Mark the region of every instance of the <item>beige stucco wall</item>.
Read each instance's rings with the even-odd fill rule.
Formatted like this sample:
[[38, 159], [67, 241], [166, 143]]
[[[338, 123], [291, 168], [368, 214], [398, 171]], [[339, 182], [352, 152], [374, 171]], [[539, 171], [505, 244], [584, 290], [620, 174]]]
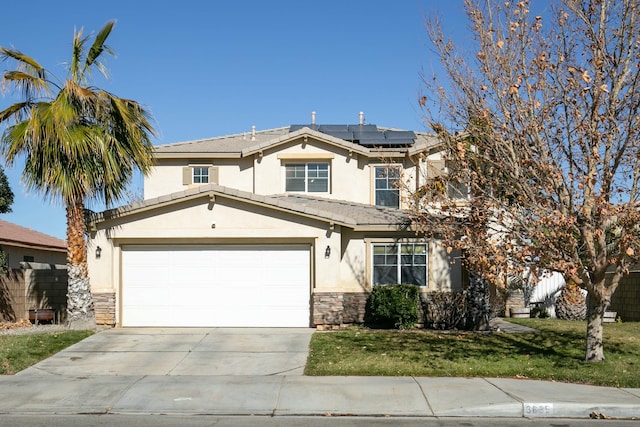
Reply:
[[[312, 285], [323, 286], [336, 280], [335, 272], [339, 270], [339, 260], [340, 237], [338, 233], [329, 233], [329, 224], [325, 222], [297, 217], [293, 220], [292, 215], [220, 197], [212, 203], [205, 197], [134, 216], [130, 216], [121, 221], [112, 221], [92, 233], [89, 243], [89, 267], [92, 289], [119, 291], [120, 246], [127, 244], [230, 244], [299, 243], [312, 245], [312, 265], [316, 272]], [[99, 245], [103, 251], [99, 260], [95, 256], [95, 249]], [[325, 259], [325, 250], [328, 245], [332, 248], [332, 255]]]
[[[99, 293], [115, 292], [116, 301], [120, 301], [121, 279], [121, 247], [128, 244], [148, 244], [177, 245], [200, 244], [308, 244], [311, 249], [311, 292], [361, 292], [370, 290], [371, 258], [371, 244], [381, 242], [393, 242], [395, 231], [370, 233], [354, 232], [350, 229], [336, 225], [332, 227], [325, 221], [307, 218], [219, 196], [212, 201], [205, 195], [200, 197], [103, 223], [90, 236], [88, 244], [88, 263], [92, 291]], [[460, 264], [451, 264], [446, 252], [432, 241], [429, 246], [429, 287], [424, 291], [456, 289], [461, 285]], [[101, 249], [101, 257], [97, 258], [95, 252], [98, 245]], [[327, 245], [331, 252], [329, 256], [325, 256]]]
[[182, 180], [182, 169], [186, 166], [218, 166], [219, 185], [264, 195], [285, 193], [284, 163], [300, 162], [328, 162], [330, 166], [330, 193], [310, 193], [317, 196], [368, 204], [374, 204], [374, 167], [392, 163], [401, 165], [403, 169], [402, 193], [405, 197], [407, 192], [415, 189], [417, 172], [413, 159], [406, 158], [396, 159], [386, 159], [366, 156], [320, 141], [309, 138], [305, 143], [302, 138], [265, 150], [260, 154], [254, 154], [246, 158], [224, 159], [199, 159], [195, 160], [183, 159], [159, 159], [151, 172], [144, 180], [144, 198], [149, 199], [187, 189]]
[[254, 162], [253, 158], [236, 158], [234, 159], [198, 159], [194, 160], [186, 159], [158, 159], [155, 165], [147, 176], [144, 177], [144, 199], [151, 199], [175, 192], [184, 191], [184, 190], [197, 185], [183, 185], [183, 168], [187, 166], [213, 166], [218, 167], [219, 181], [220, 185], [226, 186], [249, 192], [253, 192], [254, 183], [253, 168]]

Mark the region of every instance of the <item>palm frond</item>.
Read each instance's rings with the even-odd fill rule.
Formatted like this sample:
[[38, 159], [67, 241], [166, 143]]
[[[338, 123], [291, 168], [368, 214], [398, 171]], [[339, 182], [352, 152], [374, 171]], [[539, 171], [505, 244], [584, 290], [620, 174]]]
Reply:
[[0, 141], [1, 142], [0, 151], [8, 165], [11, 166], [18, 155], [25, 151], [25, 147], [28, 143], [28, 140], [24, 137], [28, 123], [24, 121], [15, 125], [8, 127], [4, 132]]
[[19, 102], [9, 106], [4, 110], [0, 112], [0, 123], [8, 122], [8, 121], [12, 120], [17, 123], [17, 122], [22, 121], [25, 116], [27, 116], [33, 103], [31, 102]]
[[69, 65], [69, 69], [70, 79], [74, 81], [82, 81], [84, 78], [83, 59], [85, 52], [85, 48], [88, 38], [83, 36], [83, 28], [81, 28], [74, 32], [74, 37], [72, 47], [72, 54], [71, 61]]
[[6, 91], [9, 85], [13, 86], [17, 91], [22, 92], [24, 99], [31, 100], [43, 96], [48, 96], [51, 92], [50, 82], [43, 78], [38, 77], [23, 71], [6, 71], [3, 76], [2, 83], [2, 90]]
[[5, 71], [2, 78], [2, 91], [6, 92], [10, 86], [23, 93], [26, 100], [32, 99], [39, 96], [45, 96], [51, 94], [51, 85], [55, 84], [48, 79], [46, 70], [36, 61], [30, 57], [17, 50], [0, 47], [0, 60], [12, 60], [16, 61], [16, 69]]
[[16, 60], [18, 64], [19, 70], [25, 71], [37, 76], [41, 78], [45, 78], [45, 69], [36, 61], [32, 58], [15, 49], [9, 49], [4, 47], [0, 47], [0, 60], [4, 61], [10, 58]]
[[105, 43], [111, 32], [115, 24], [115, 20], [107, 22], [103, 28], [99, 32], [96, 36], [92, 45], [87, 55], [84, 66], [85, 70], [89, 70], [93, 66], [95, 66], [105, 78], [108, 78], [108, 73], [103, 63], [99, 59], [103, 52], [106, 52], [111, 55], [115, 54]]

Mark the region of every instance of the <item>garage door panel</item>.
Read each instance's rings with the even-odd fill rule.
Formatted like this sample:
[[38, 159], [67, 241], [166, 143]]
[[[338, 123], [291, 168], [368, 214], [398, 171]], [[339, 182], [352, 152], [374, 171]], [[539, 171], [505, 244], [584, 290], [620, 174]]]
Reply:
[[123, 248], [122, 322], [124, 326], [256, 326], [307, 327], [310, 321], [310, 255], [309, 246], [288, 246], [263, 245], [259, 246], [189, 246], [179, 247], [157, 246], [127, 246]]

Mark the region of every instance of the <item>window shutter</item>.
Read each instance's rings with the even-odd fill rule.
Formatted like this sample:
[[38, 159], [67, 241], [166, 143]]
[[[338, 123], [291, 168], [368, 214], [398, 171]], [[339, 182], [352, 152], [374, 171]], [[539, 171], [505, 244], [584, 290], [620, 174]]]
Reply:
[[427, 162], [427, 178], [432, 179], [446, 175], [446, 164], [444, 160], [432, 160]]
[[192, 184], [192, 168], [190, 167], [183, 167], [182, 176], [183, 181], [183, 185], [188, 185]]
[[219, 184], [219, 168], [217, 167], [213, 167], [213, 166], [208, 168], [209, 176], [209, 183], [212, 184]]

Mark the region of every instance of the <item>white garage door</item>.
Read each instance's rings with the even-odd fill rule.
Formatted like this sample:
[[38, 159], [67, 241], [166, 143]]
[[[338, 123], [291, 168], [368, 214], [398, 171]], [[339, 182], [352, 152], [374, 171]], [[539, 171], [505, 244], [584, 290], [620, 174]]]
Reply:
[[278, 245], [244, 246], [137, 246], [123, 246], [122, 257], [122, 326], [168, 326], [287, 327], [308, 327], [310, 323], [310, 246], [284, 246]]

